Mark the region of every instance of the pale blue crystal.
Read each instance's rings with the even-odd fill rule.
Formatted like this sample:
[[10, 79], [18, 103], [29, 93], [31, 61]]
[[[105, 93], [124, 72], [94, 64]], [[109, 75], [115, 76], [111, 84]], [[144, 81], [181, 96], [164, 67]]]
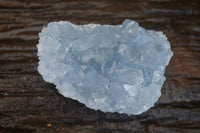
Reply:
[[40, 38], [38, 48], [39, 63], [38, 70], [43, 77], [45, 81], [55, 84], [59, 92], [66, 97], [69, 97], [85, 104], [90, 108], [99, 109], [105, 112], [117, 112], [131, 114], [139, 114], [152, 107], [161, 95], [161, 88], [165, 79], [164, 75], [165, 69], [169, 62], [173, 54], [170, 48], [170, 45], [165, 35], [161, 32], [156, 32], [152, 30], [146, 30], [138, 25], [139, 24], [134, 21], [126, 19], [121, 25], [99, 25], [95, 24], [81, 25], [76, 25], [66, 21], [54, 22], [50, 22], [47, 27], [43, 29], [39, 36]]

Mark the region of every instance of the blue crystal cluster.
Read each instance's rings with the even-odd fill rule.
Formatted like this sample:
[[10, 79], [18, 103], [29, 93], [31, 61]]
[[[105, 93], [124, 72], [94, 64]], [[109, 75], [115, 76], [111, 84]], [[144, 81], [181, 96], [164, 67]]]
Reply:
[[38, 70], [43, 77], [45, 81], [55, 84], [59, 92], [66, 97], [78, 100], [79, 102], [84, 103], [88, 108], [99, 109], [105, 112], [115, 112], [131, 114], [139, 114], [152, 107], [161, 95], [161, 88], [165, 79], [164, 75], [165, 69], [169, 62], [173, 54], [170, 48], [170, 45], [165, 35], [161, 32], [156, 32], [152, 30], [146, 30], [138, 25], [135, 21], [130, 20], [126, 20], [120, 25], [100, 25], [96, 24], [80, 25], [76, 25], [66, 21], [54, 22], [50, 22], [47, 27], [45, 27], [39, 35], [39, 43], [37, 46], [38, 50], [39, 62]]

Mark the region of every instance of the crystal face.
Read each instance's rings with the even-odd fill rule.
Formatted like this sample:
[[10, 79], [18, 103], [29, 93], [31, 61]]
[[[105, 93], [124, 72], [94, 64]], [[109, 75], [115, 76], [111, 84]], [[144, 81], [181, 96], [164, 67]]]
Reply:
[[165, 79], [164, 75], [165, 69], [169, 62], [173, 54], [170, 48], [170, 45], [166, 37], [162, 32], [158, 32], [151, 30], [146, 30], [138, 25], [135, 21], [130, 20], [126, 20], [120, 25], [100, 25], [96, 24], [80, 25], [76, 25], [66, 21], [54, 22], [50, 22], [47, 27], [43, 29], [39, 36], [39, 43], [37, 46], [38, 50], [39, 62], [38, 71], [43, 77], [45, 81], [55, 84], [59, 92], [66, 97], [78, 100], [80, 102], [86, 104], [87, 107], [95, 109], [99, 109], [105, 112], [115, 112], [131, 114], [139, 114], [149, 109], [157, 101], [161, 94], [161, 88]]

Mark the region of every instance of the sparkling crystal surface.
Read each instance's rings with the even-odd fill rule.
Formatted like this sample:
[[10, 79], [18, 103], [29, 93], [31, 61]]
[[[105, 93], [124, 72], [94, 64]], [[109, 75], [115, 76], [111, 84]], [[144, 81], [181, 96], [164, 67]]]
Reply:
[[78, 25], [73, 24], [67, 21], [51, 22], [42, 31], [39, 35], [39, 43], [37, 46], [38, 50], [39, 62], [38, 71], [43, 77], [45, 81], [55, 84], [59, 92], [66, 97], [78, 100], [79, 102], [84, 103], [88, 108], [99, 109], [105, 112], [115, 112], [131, 114], [139, 114], [149, 109], [157, 101], [161, 94], [161, 88], [165, 80], [164, 74], [165, 68], [168, 64], [173, 54], [170, 48], [170, 45], [166, 37], [162, 32], [158, 32], [151, 30], [146, 30], [138, 25], [139, 24], [134, 21], [126, 19], [121, 25], [100, 25], [96, 24]]

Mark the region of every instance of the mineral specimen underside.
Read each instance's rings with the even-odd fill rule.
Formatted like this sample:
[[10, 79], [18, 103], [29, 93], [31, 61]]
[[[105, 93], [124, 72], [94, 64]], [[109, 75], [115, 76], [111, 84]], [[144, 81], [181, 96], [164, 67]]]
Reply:
[[85, 104], [90, 108], [97, 109], [104, 111], [132, 114], [139, 114], [152, 107], [161, 95], [161, 88], [165, 79], [164, 75], [165, 69], [169, 62], [173, 54], [170, 48], [170, 45], [165, 35], [161, 32], [156, 32], [152, 30], [146, 30], [138, 25], [137, 23], [131, 20], [126, 20], [120, 25], [99, 25], [95, 24], [81, 25], [76, 25], [66, 21], [54, 22], [49, 23], [47, 27], [43, 29], [39, 36], [40, 37], [38, 46], [39, 65], [38, 70], [43, 77], [45, 81], [55, 84], [59, 92], [66, 97], [69, 97]]

